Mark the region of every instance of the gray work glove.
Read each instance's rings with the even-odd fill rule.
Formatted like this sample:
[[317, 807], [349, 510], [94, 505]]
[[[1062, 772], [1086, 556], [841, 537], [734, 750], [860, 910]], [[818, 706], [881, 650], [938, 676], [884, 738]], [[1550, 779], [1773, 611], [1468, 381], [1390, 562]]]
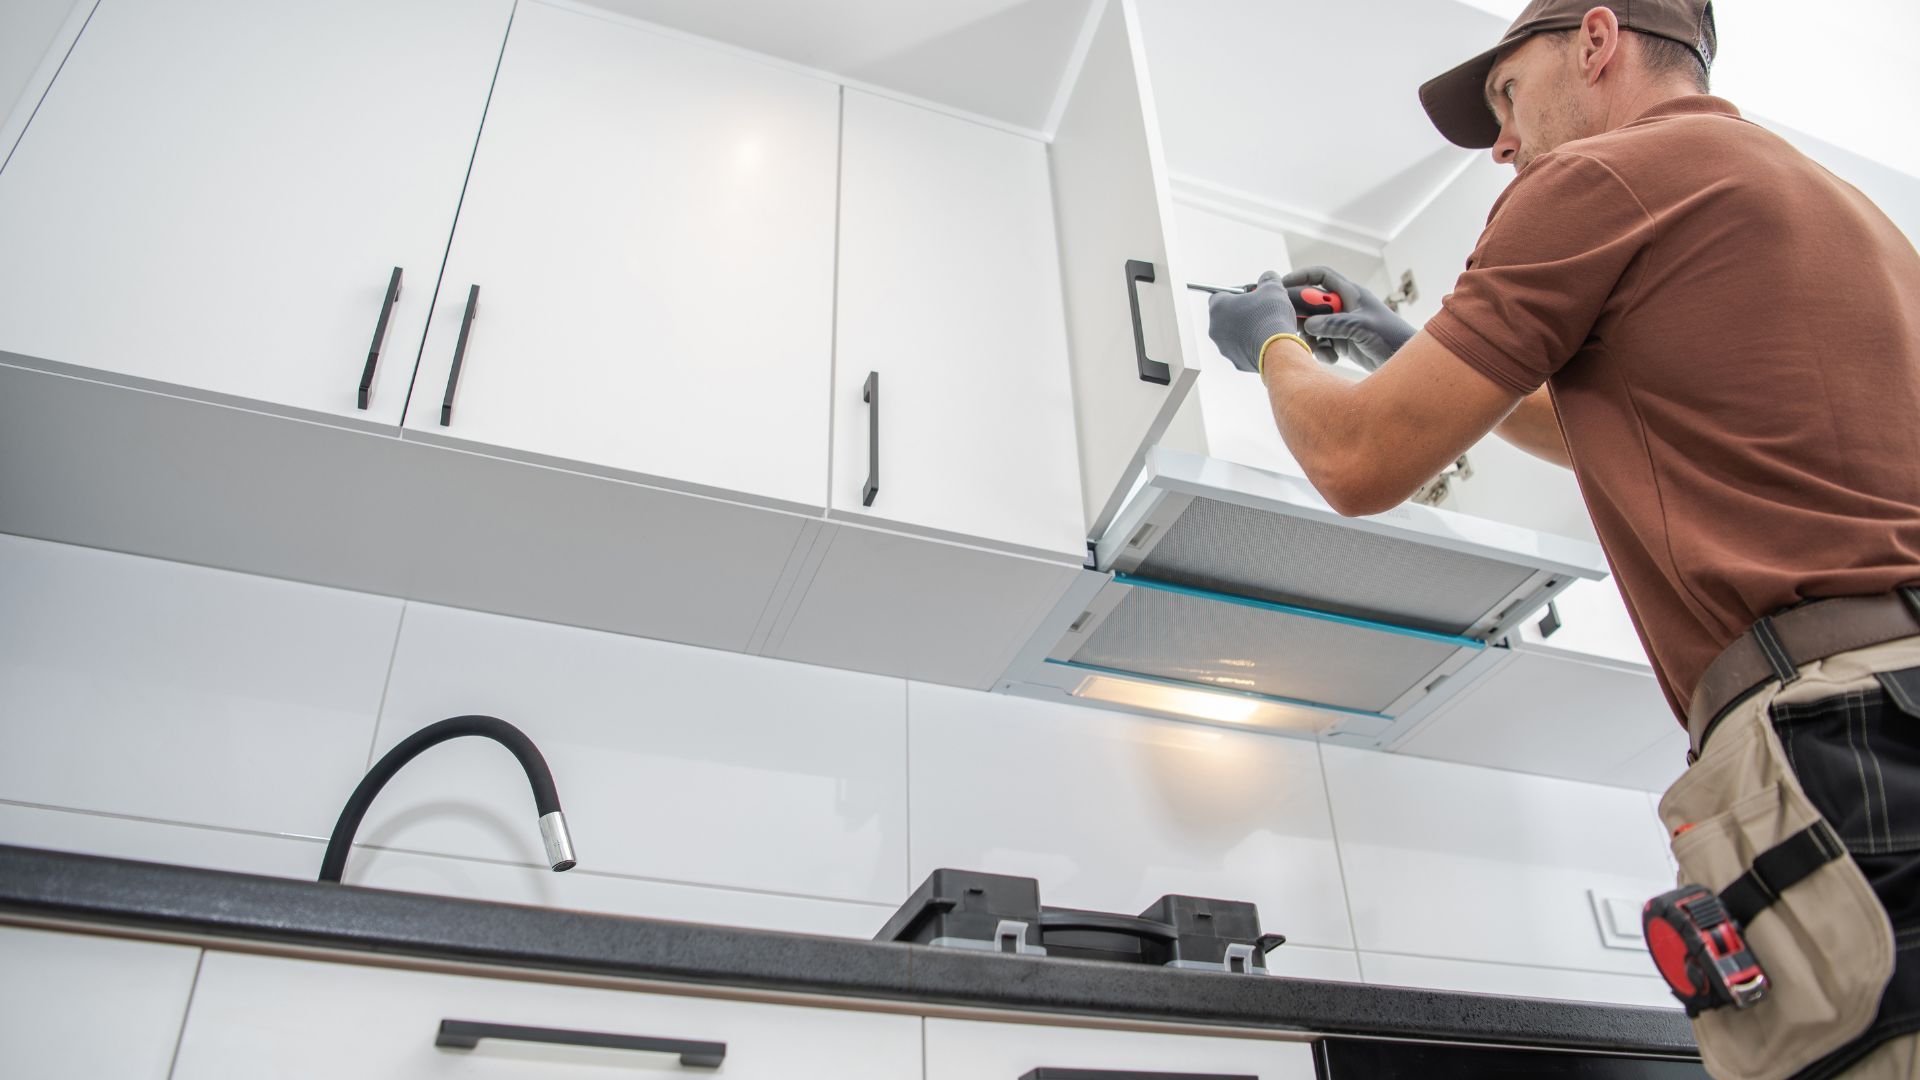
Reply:
[[1319, 359], [1330, 363], [1337, 359], [1349, 359], [1370, 372], [1376, 370], [1417, 333], [1417, 329], [1398, 316], [1370, 291], [1328, 267], [1316, 266], [1296, 270], [1284, 276], [1280, 282], [1288, 287], [1311, 286], [1335, 293], [1340, 297], [1342, 310], [1339, 314], [1310, 316], [1302, 325], [1302, 331]]
[[1209, 335], [1219, 349], [1240, 371], [1253, 372], [1260, 371], [1259, 359], [1262, 346], [1276, 334], [1299, 334], [1299, 321], [1286, 289], [1276, 271], [1266, 271], [1250, 291], [1235, 293], [1214, 293], [1209, 300]]

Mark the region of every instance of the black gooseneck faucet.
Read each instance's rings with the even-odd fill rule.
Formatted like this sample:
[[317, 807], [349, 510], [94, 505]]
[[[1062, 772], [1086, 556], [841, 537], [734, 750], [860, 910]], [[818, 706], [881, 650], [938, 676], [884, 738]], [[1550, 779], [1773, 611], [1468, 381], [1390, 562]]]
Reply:
[[517, 757], [532, 787], [545, 853], [555, 873], [572, 868], [576, 862], [570, 837], [549, 767], [531, 740], [518, 728], [495, 717], [468, 714], [439, 721], [413, 733], [390, 750], [372, 768], [352, 793], [332, 832], [318, 877], [318, 881], [340, 883], [354, 836], [373, 799], [397, 771], [424, 750], [439, 743], [462, 736], [485, 736], [503, 745]]

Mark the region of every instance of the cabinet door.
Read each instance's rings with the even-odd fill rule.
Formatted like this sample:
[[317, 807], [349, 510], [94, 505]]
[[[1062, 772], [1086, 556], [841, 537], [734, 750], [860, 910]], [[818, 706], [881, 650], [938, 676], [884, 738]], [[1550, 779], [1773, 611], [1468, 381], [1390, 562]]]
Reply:
[[626, 1075], [716, 1075], [712, 1068], [683, 1068], [674, 1054], [487, 1039], [469, 1050], [435, 1046], [442, 1019], [727, 1044], [719, 1075], [735, 1080], [896, 1080], [920, 1075], [920, 1018], [573, 987], [212, 952], [205, 959], [173, 1075], [176, 1080], [273, 1077], [316, 1080], [444, 1077], [568, 1079]]
[[[1083, 62], [1049, 149], [1066, 306], [1087, 536], [1102, 536], [1130, 492], [1148, 453], [1170, 426], [1194, 378], [1183, 359], [1188, 311], [1180, 297], [1184, 279], [1167, 258], [1171, 200], [1133, 0], [1103, 0]], [[1135, 280], [1134, 264], [1149, 266], [1153, 281]]]
[[1058, 1071], [1058, 1075], [1078, 1075], [1080, 1070], [1126, 1070], [1126, 1075], [1144, 1080], [1181, 1080], [1188, 1077], [1245, 1077], [1251, 1080], [1313, 1080], [1315, 1073], [1311, 1049], [1303, 1043], [965, 1021], [928, 1018], [925, 1029], [925, 1080], [1021, 1080], [1037, 1070]]
[[201, 953], [196, 948], [0, 926], [0, 1071], [9, 1076], [47, 1080], [110, 1078], [163, 1080], [167, 1078]]
[[[1043, 143], [849, 89], [844, 103], [832, 513], [1043, 553], [1084, 557], [1084, 538], [1062, 297]], [[878, 386], [879, 401], [867, 401], [869, 385]]]
[[[346, 0], [325, 4], [265, 4], [241, 0], [102, 0], [0, 176], [0, 351], [97, 370], [118, 381], [155, 383], [396, 425], [511, 6], [510, 0]], [[362, 410], [359, 389], [380, 324], [386, 332]], [[394, 268], [403, 271], [397, 301], [383, 315]]]
[[828, 82], [611, 17], [526, 1], [517, 10], [465, 195], [406, 422], [409, 431], [540, 459], [559, 459], [679, 487], [799, 508], [824, 509], [827, 477], [838, 88]]

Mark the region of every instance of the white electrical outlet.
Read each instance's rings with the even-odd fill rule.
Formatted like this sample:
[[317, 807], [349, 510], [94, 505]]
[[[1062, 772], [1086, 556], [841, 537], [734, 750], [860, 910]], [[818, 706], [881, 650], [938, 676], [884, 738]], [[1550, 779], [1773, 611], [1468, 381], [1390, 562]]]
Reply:
[[1644, 902], [1628, 898], [1604, 896], [1597, 890], [1589, 890], [1589, 896], [1603, 945], [1609, 948], [1637, 951], [1645, 948], [1641, 918]]

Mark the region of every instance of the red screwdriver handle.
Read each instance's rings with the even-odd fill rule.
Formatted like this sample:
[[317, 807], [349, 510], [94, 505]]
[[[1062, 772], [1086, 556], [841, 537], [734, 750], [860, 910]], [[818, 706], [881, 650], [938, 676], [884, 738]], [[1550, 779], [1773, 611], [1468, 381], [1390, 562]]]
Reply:
[[1340, 313], [1344, 308], [1338, 294], [1317, 288], [1304, 286], [1296, 286], [1288, 289], [1288, 293], [1297, 314], [1302, 318], [1319, 315]]

